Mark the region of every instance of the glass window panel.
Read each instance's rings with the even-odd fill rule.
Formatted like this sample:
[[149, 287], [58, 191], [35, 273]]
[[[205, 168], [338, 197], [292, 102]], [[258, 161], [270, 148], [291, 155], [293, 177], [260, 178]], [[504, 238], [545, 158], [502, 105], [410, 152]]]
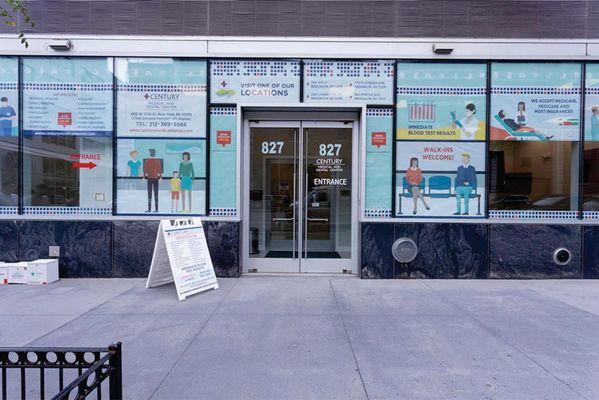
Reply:
[[206, 173], [205, 169], [206, 141], [201, 139], [178, 139], [174, 138], [154, 139], [127, 139], [121, 138], [118, 140], [117, 155], [117, 213], [129, 214], [149, 212], [164, 214], [190, 213], [197, 214], [205, 214]]
[[113, 79], [111, 58], [65, 58], [53, 57], [33, 58], [23, 57], [23, 178], [24, 210], [26, 214], [110, 214], [112, 209], [112, 117], [113, 105], [112, 97]]
[[583, 182], [583, 211], [586, 216], [596, 216], [599, 209], [599, 64], [593, 63], [589, 63], [586, 67], [585, 100], [585, 132]]
[[206, 214], [206, 116], [207, 98], [206, 94], [207, 66], [206, 61], [180, 60], [169, 58], [142, 58], [116, 59], [117, 95], [117, 214], [157, 213], [162, 214], [179, 214], [183, 213]]
[[0, 86], [2, 90], [0, 94], [0, 214], [13, 214], [17, 213], [19, 186], [18, 188], [18, 87], [18, 62], [16, 57], [0, 57]]
[[485, 181], [486, 165], [486, 96], [487, 66], [483, 63], [437, 63], [403, 62], [397, 64], [397, 79], [396, 174], [396, 212], [397, 216], [422, 217], [480, 218], [485, 215], [486, 193]]
[[397, 67], [397, 140], [431, 140], [436, 141], [459, 140], [473, 140], [484, 141], [486, 137], [485, 129], [486, 105], [486, 83], [487, 79], [486, 64], [470, 63], [466, 64], [450, 63], [399, 63]]
[[485, 213], [485, 197], [486, 193], [485, 180], [485, 143], [456, 141], [450, 142], [409, 141], [397, 143], [396, 179], [397, 213], [401, 216], [431, 217], [444, 216], [465, 218], [472, 217], [483, 217]]
[[497, 211], [492, 215], [537, 216], [542, 214], [502, 214], [501, 210], [536, 210], [569, 212], [572, 217], [578, 209], [578, 202], [581, 65], [576, 63], [493, 63], [492, 70], [490, 170], [490, 208]]

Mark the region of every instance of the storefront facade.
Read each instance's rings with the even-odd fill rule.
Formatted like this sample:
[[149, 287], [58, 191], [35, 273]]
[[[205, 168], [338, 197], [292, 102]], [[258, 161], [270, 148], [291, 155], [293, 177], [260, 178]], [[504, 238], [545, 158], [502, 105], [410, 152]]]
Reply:
[[[1, 128], [0, 147], [1, 259], [32, 259], [59, 254], [62, 277], [134, 277], [147, 275], [159, 219], [201, 216], [205, 223], [210, 250], [219, 277], [261, 273], [352, 274], [364, 278], [593, 278], [599, 277], [599, 173], [599, 42], [592, 40], [388, 39], [105, 36], [67, 35], [33, 35], [26, 50], [10, 34], [0, 37]], [[391, 250], [395, 241], [410, 238], [419, 250], [412, 262], [396, 262]]]

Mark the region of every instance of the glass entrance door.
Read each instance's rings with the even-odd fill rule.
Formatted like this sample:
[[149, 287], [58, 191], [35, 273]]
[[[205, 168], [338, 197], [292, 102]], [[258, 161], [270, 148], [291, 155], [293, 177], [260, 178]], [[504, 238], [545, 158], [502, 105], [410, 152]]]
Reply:
[[355, 209], [353, 191], [353, 124], [340, 122], [306, 122], [256, 121], [250, 124], [249, 143], [249, 176], [246, 197], [248, 204], [246, 216], [247, 226], [247, 253], [245, 270], [251, 272], [288, 272], [339, 273], [352, 271], [352, 234], [355, 217], [352, 213]]

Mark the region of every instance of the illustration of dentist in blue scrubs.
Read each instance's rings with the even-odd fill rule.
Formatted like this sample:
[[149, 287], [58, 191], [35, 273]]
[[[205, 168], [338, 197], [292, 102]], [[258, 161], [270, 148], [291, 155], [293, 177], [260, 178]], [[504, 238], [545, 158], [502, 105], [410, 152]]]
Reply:
[[3, 96], [0, 100], [0, 131], [2, 136], [12, 136], [12, 127], [13, 121], [17, 120], [16, 113], [13, 107], [8, 104], [8, 98]]

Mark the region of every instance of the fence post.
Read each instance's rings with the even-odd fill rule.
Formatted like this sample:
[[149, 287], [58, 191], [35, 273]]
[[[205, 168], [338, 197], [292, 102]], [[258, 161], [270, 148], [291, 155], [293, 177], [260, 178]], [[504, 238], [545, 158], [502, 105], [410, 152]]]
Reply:
[[109, 379], [109, 398], [112, 400], [123, 400], [122, 389], [122, 345], [120, 341], [109, 346], [109, 350], [115, 353], [110, 359], [109, 364], [112, 370]]

